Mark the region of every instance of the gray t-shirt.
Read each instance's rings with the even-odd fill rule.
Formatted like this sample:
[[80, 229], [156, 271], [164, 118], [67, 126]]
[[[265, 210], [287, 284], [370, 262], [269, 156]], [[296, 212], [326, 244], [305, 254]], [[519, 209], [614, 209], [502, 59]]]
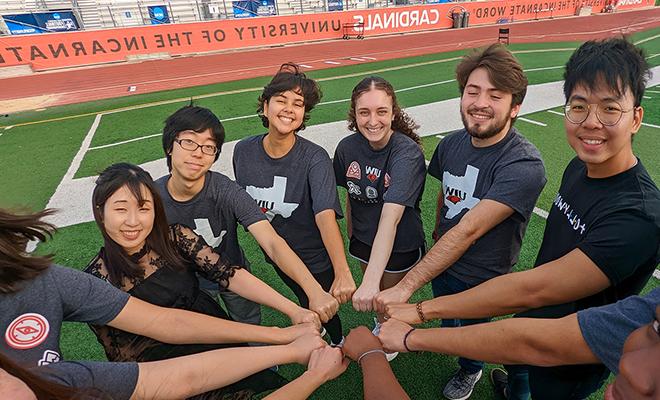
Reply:
[[624, 344], [627, 338], [633, 331], [642, 326], [651, 323], [655, 318], [655, 309], [660, 303], [660, 288], [656, 288], [645, 296], [631, 296], [612, 304], [578, 311], [577, 316], [582, 335], [590, 349], [609, 370], [616, 374], [619, 373], [618, 365], [622, 354]]
[[244, 139], [237, 143], [233, 155], [233, 165], [237, 183], [244, 188], [256, 204], [270, 221], [277, 233], [282, 237], [313, 273], [323, 272], [332, 266], [315, 221], [315, 215], [324, 210], [333, 209], [338, 217], [342, 216], [337, 194], [335, 181], [329, 156], [323, 148], [299, 136], [291, 150], [281, 158], [272, 158], [265, 152], [262, 142], [265, 134]]
[[239, 244], [236, 229], [239, 222], [246, 230], [250, 225], [266, 219], [263, 215], [250, 196], [235, 182], [220, 173], [209, 171], [206, 175], [203, 189], [193, 198], [184, 202], [179, 202], [172, 197], [167, 189], [167, 185], [170, 175], [163, 176], [156, 181], [156, 185], [163, 200], [169, 225], [178, 223], [192, 228], [196, 234], [204, 238], [207, 244], [214, 248], [216, 252], [222, 255], [224, 261], [232, 265], [247, 266], [247, 260]]
[[135, 389], [139, 373], [139, 368], [137, 363], [133, 362], [117, 363], [113, 362], [104, 362], [86, 361], [74, 362], [64, 361], [37, 368], [36, 372], [48, 379], [65, 386], [81, 388], [93, 388], [99, 390], [103, 393], [111, 396], [113, 400], [126, 400], [130, 399]]
[[423, 246], [425, 241], [419, 204], [424, 189], [426, 168], [423, 154], [419, 146], [410, 138], [399, 132], [394, 132], [386, 146], [379, 150], [373, 150], [361, 133], [355, 133], [345, 138], [338, 144], [333, 162], [337, 184], [347, 188], [351, 209], [352, 236], [371, 247], [377, 231], [382, 209], [384, 203], [395, 203], [406, 207], [397, 228], [392, 252], [406, 252], [416, 250]]
[[429, 164], [429, 174], [442, 181], [443, 201], [437, 233], [440, 237], [460, 222], [463, 216], [483, 199], [489, 199], [506, 205], [515, 210], [513, 214], [481, 237], [446, 272], [469, 285], [477, 285], [496, 276], [507, 273], [517, 261], [523, 236], [536, 202], [546, 182], [544, 166], [539, 151], [513, 127], [501, 141], [489, 147], [479, 148], [472, 145], [471, 137], [464, 128], [451, 134], [440, 142]]
[[[48, 269], [32, 280], [25, 282], [23, 287], [18, 292], [7, 294], [0, 293], [0, 327], [4, 334], [0, 344], [0, 352], [24, 366], [43, 366], [61, 361], [61, 351], [59, 345], [62, 321], [72, 321], [103, 325], [113, 320], [126, 305], [129, 295], [100, 279], [73, 269], [52, 265]], [[104, 369], [85, 372], [93, 375], [96, 388], [109, 388], [109, 393], [118, 398], [129, 398], [137, 381], [137, 363], [132, 366], [123, 366], [109, 372]], [[89, 379], [77, 373], [81, 369], [70, 368], [65, 381], [90, 383]]]

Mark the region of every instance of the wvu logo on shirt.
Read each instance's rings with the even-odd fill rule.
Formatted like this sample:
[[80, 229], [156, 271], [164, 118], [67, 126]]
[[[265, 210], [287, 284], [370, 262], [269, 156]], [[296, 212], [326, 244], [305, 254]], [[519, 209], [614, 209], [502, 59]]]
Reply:
[[274, 176], [273, 181], [273, 186], [264, 188], [252, 186], [246, 186], [246, 192], [256, 201], [258, 205], [270, 221], [277, 215], [280, 215], [284, 218], [289, 218], [299, 205], [298, 203], [288, 203], [284, 201], [286, 191], [287, 177]]
[[475, 189], [477, 180], [480, 170], [468, 164], [464, 176], [455, 176], [446, 171], [443, 172], [443, 179], [442, 179], [444, 199], [444, 205], [448, 208], [445, 218], [452, 219], [466, 209], [470, 210], [479, 203], [480, 199], [473, 196]]

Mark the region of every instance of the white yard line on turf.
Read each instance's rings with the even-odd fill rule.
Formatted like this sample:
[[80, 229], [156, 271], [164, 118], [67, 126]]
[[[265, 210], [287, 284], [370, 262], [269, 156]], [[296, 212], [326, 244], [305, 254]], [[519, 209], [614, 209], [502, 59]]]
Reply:
[[655, 278], [660, 280], [660, 270], [656, 269], [653, 274], [653, 275]]
[[564, 116], [564, 114], [560, 112], [558, 112], [554, 110], [547, 110], [547, 112], [557, 115]]
[[660, 126], [648, 123], [642, 122], [641, 124], [644, 126], [654, 128], [660, 129]]
[[163, 134], [161, 133], [157, 133], [159, 134], [155, 134], [134, 138], [118, 142], [111, 143], [109, 144], [92, 147], [89, 147], [88, 150], [94, 150], [112, 147], [124, 144], [142, 140], [155, 137], [160, 136]]
[[547, 127], [547, 124], [537, 121], [522, 117], [518, 117], [518, 121], [519, 120], [536, 125], [544, 127]]

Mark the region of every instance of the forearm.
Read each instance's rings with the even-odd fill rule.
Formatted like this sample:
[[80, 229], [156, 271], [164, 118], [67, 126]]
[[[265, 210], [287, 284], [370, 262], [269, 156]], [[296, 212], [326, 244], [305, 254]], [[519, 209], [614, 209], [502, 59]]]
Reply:
[[404, 206], [397, 204], [389, 203], [385, 203], [381, 212], [378, 228], [373, 243], [367, 268], [364, 277], [363, 282], [369, 282], [379, 285], [384, 271], [393, 249], [397, 228], [405, 210]]
[[229, 281], [228, 289], [237, 294], [245, 298], [255, 302], [275, 309], [289, 316], [295, 313], [298, 309], [297, 305], [254, 276], [244, 269], [239, 269]]
[[325, 210], [316, 215], [315, 219], [325, 248], [330, 258], [335, 274], [335, 275], [350, 274], [350, 270], [346, 258], [343, 239], [336, 221], [336, 216], [333, 210]]
[[417, 265], [407, 273], [398, 286], [407, 291], [410, 295], [437, 276], [443, 272], [459, 259], [469, 248], [472, 244], [474, 240], [471, 234], [461, 228], [457, 225], [441, 237]]
[[403, 389], [396, 378], [387, 360], [383, 354], [379, 353], [374, 353], [365, 356], [361, 361], [361, 365], [363, 377], [364, 400], [398, 400], [409, 399], [409, 397]]
[[307, 267], [302, 261], [280, 236], [276, 240], [277, 242], [272, 253], [268, 253], [269, 257], [271, 258], [284, 274], [288, 276], [300, 286], [308, 297], [311, 298], [323, 290], [319, 284], [314, 278]]
[[295, 361], [291, 351], [285, 346], [261, 346], [257, 347], [247, 347], [222, 349], [171, 359], [139, 364], [139, 374], [137, 384], [131, 399], [136, 400], [159, 398], [160, 399], [178, 399], [185, 398], [229, 385], [245, 377], [274, 365], [291, 363]]
[[410, 334], [407, 341], [408, 346], [411, 350], [428, 351], [450, 355], [482, 360], [486, 362], [506, 364], [526, 364], [540, 366], [550, 366], [571, 364], [598, 363], [598, 359], [595, 357], [582, 337], [575, 314], [561, 319], [545, 319], [511, 318], [488, 323], [456, 328], [419, 329]]
[[263, 398], [265, 400], [302, 400], [306, 399], [320, 386], [324, 383], [322, 376], [312, 371], [306, 371], [300, 376], [286, 385], [269, 395]]

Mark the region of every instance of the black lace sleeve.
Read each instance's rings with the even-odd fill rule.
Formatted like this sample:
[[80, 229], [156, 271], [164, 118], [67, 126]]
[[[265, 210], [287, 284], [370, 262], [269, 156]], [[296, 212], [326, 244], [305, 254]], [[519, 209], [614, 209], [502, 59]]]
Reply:
[[229, 285], [229, 281], [234, 275], [236, 270], [242, 267], [227, 265], [223, 260], [220, 254], [216, 253], [212, 247], [208, 246], [204, 239], [196, 234], [193, 230], [185, 226], [178, 224], [174, 224], [171, 228], [178, 251], [184, 258], [193, 264], [198, 272], [207, 279], [218, 283], [221, 287], [225, 288]]
[[106, 268], [103, 260], [102, 255], [103, 250], [101, 250], [88, 264], [84, 269], [84, 272], [88, 273], [99, 278], [103, 280], [108, 281], [108, 272]]

